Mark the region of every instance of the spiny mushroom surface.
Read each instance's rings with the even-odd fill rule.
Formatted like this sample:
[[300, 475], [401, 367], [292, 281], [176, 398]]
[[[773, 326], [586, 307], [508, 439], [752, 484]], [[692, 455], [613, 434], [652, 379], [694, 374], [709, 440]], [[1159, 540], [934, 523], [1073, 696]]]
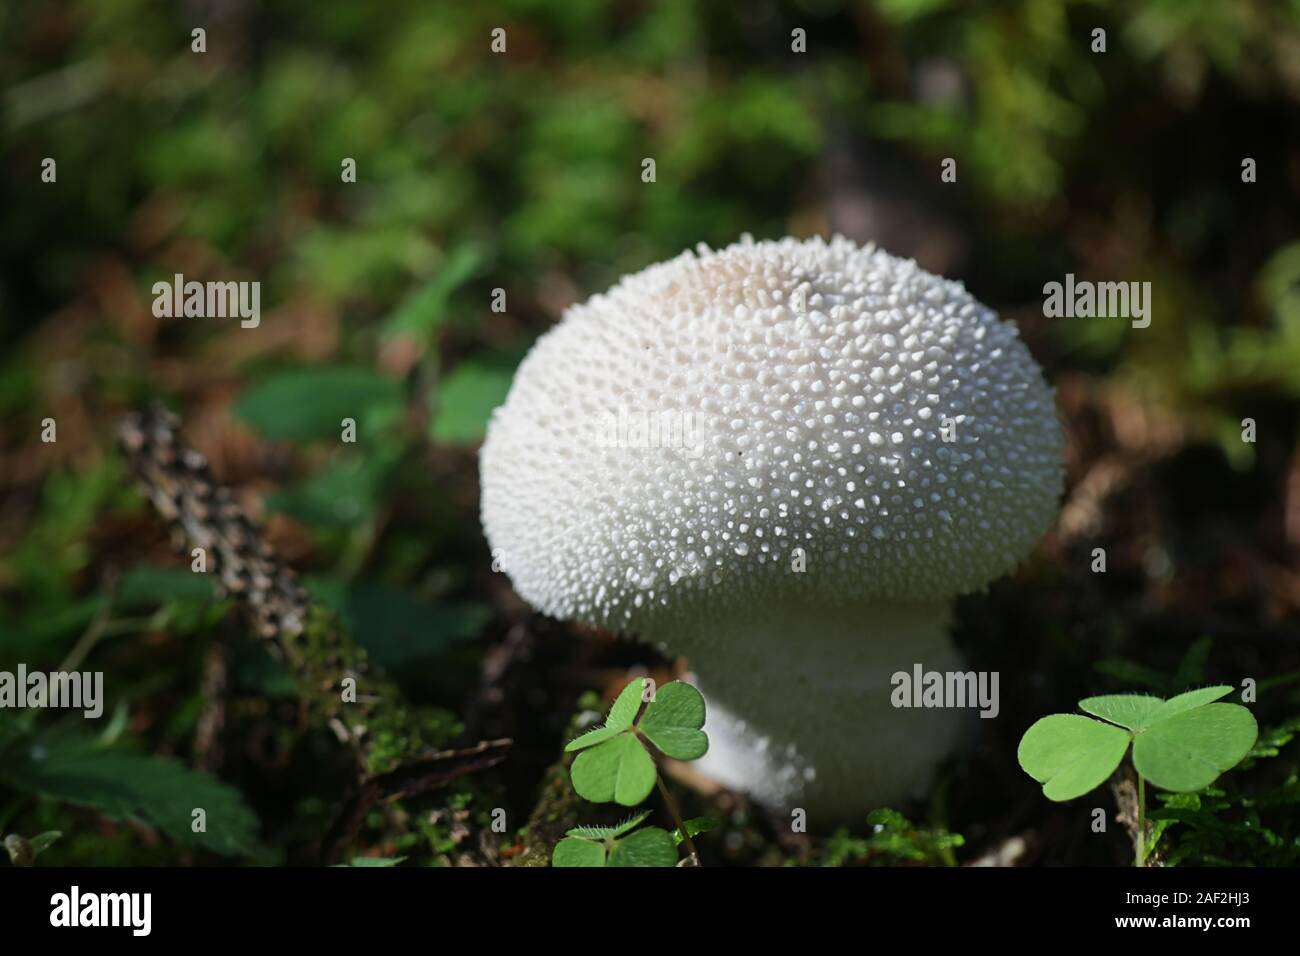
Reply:
[[[569, 309], [560, 324], [540, 338], [519, 369], [505, 404], [494, 413], [481, 454], [483, 524], [492, 549], [520, 595], [545, 613], [632, 634], [687, 656], [720, 722], [732, 728], [705, 759], [726, 782], [783, 805], [799, 800], [839, 813], [902, 797], [951, 746], [957, 720], [889, 709], [887, 672], [909, 668], [923, 650], [954, 663], [945, 634], [949, 600], [1012, 570], [1053, 519], [1062, 487], [1062, 439], [1051, 393], [1016, 330], [954, 283], [882, 251], [841, 238], [755, 242], [747, 238], [721, 251], [699, 248], [625, 278], [608, 292]], [[812, 715], [759, 696], [782, 693], [778, 678], [802, 655], [805, 691], [821, 697], [821, 733], [844, 738], [830, 746], [808, 740]], [[896, 774], [869, 753], [871, 733], [905, 747], [908, 724], [930, 724], [922, 768]], [[882, 719], [903, 732], [880, 735]]]

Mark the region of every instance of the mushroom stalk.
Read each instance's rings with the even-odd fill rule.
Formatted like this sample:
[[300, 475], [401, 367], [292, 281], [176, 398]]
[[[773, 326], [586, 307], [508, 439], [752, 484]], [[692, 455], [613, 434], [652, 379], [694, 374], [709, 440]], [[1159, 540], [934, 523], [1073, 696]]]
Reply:
[[705, 628], [673, 633], [671, 648], [688, 656], [693, 679], [707, 700], [710, 749], [700, 763], [701, 771], [733, 789], [746, 791], [771, 808], [806, 810], [811, 828], [860, 821], [866, 809], [896, 804], [925, 791], [938, 764], [956, 748], [969, 713], [959, 709], [895, 707], [895, 673], [911, 674], [918, 663], [926, 671], [960, 671], [961, 659], [947, 636], [951, 602], [927, 604], [864, 603], [841, 606], [792, 605], [732, 615]]

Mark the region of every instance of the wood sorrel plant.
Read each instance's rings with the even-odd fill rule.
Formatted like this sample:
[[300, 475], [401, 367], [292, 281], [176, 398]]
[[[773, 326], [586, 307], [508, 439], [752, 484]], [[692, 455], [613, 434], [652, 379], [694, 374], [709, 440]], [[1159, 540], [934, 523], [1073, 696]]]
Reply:
[[672, 833], [657, 827], [640, 827], [651, 811], [643, 811], [614, 826], [587, 826], [570, 829], [552, 852], [552, 865], [586, 867], [617, 866], [663, 867], [679, 864], [677, 845], [685, 843], [689, 862], [699, 865], [692, 837], [716, 825], [706, 818], [683, 821], [672, 797], [665, 786], [647, 744], [673, 759], [696, 760], [708, 750], [708, 738], [701, 729], [705, 719], [705, 702], [697, 689], [677, 680], [655, 691], [645, 677], [632, 680], [619, 694], [602, 725], [569, 742], [565, 752], [579, 752], [570, 770], [572, 786], [581, 797], [595, 803], [615, 802], [632, 808], [643, 802], [657, 785], [676, 827]]
[[1251, 751], [1259, 731], [1254, 717], [1243, 705], [1215, 702], [1233, 690], [1231, 686], [1221, 685], [1186, 692], [1167, 700], [1151, 695], [1113, 695], [1085, 698], [1077, 706], [1100, 720], [1073, 714], [1055, 714], [1037, 720], [1025, 733], [1017, 750], [1020, 767], [1043, 786], [1044, 795], [1054, 801], [1066, 801], [1084, 795], [1106, 781], [1122, 761], [1132, 742], [1132, 761], [1138, 780], [1135, 865], [1142, 866], [1146, 858], [1145, 782], [1173, 792], [1193, 792], [1207, 787], [1223, 772], [1235, 766]]

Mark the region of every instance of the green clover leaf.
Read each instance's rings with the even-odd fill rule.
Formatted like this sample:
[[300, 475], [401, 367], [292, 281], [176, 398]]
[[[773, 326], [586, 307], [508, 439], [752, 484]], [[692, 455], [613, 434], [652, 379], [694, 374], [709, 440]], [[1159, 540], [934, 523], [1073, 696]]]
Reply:
[[647, 826], [616, 842], [610, 852], [608, 865], [618, 867], [674, 867], [678, 861], [677, 849], [670, 834], [661, 828]]
[[1212, 703], [1152, 724], [1134, 739], [1133, 765], [1144, 778], [1163, 789], [1176, 792], [1193, 792], [1207, 787], [1223, 772], [1231, 768], [1243, 759], [1253, 746], [1258, 733], [1257, 723], [1248, 709], [1236, 704]]
[[630, 733], [622, 732], [616, 736], [580, 753], [571, 768], [571, 778], [574, 789], [584, 799], [598, 803], [615, 801], [625, 806], [634, 806], [644, 801], [654, 787], [656, 772], [653, 761], [640, 740]]
[[1023, 770], [1043, 785], [1044, 795], [1055, 801], [1071, 800], [1101, 785], [1114, 771], [1133, 742], [1133, 764], [1142, 777], [1166, 791], [1189, 792], [1202, 789], [1249, 754], [1259, 731], [1255, 719], [1246, 708], [1236, 704], [1213, 703], [1233, 690], [1231, 686], [1222, 685], [1187, 692], [1166, 700], [1148, 695], [1110, 695], [1080, 700], [1079, 708], [1103, 720], [1075, 715], [1056, 714], [1040, 719], [1027, 730], [1020, 743], [1017, 756]]
[[693, 760], [703, 755], [708, 750], [708, 738], [700, 729], [705, 721], [705, 702], [698, 690], [689, 684], [675, 680], [659, 690], [639, 724], [639, 731], [667, 756], [679, 760]]
[[647, 811], [634, 815], [621, 823], [613, 826], [587, 826], [575, 827], [565, 832], [568, 837], [577, 837], [589, 840], [602, 840], [616, 838], [622, 836], [636, 827], [650, 815], [651, 811]]
[[587, 826], [570, 829], [565, 839], [558, 843], [552, 854], [552, 865], [556, 867], [672, 867], [678, 862], [676, 843], [668, 832], [656, 827], [648, 827], [631, 832], [650, 815], [650, 811], [645, 811], [614, 826]]
[[592, 730], [576, 738], [566, 746], [565, 751], [570, 752], [592, 747], [616, 736], [631, 727], [639, 709], [644, 691], [644, 678], [631, 680], [620, 693], [611, 708], [603, 726]]
[[1018, 759], [1024, 771], [1044, 785], [1044, 795], [1055, 801], [1065, 801], [1087, 793], [1108, 779], [1122, 760], [1128, 748], [1130, 737], [1124, 730], [1078, 715], [1055, 714], [1041, 719], [1031, 726], [1022, 739], [1018, 751]]
[[694, 687], [679, 681], [672, 682], [659, 689], [654, 699], [641, 711], [646, 679], [638, 678], [630, 682], [620, 693], [611, 708], [604, 725], [580, 736], [567, 744], [566, 751], [580, 751], [571, 768], [571, 778], [575, 791], [584, 799], [594, 802], [617, 802], [626, 806], [634, 806], [645, 800], [654, 786], [657, 774], [654, 761], [644, 741], [649, 741], [667, 756], [681, 760], [696, 759], [707, 751], [708, 739], [701, 729], [705, 719], [704, 699]]
[[1148, 716], [1164, 704], [1164, 699], [1149, 695], [1112, 695], [1088, 698], [1079, 701], [1080, 710], [1130, 730], [1136, 730], [1144, 726]]
[[605, 866], [606, 848], [602, 842], [594, 842], [580, 838], [566, 837], [557, 844], [552, 853], [552, 867], [601, 867]]

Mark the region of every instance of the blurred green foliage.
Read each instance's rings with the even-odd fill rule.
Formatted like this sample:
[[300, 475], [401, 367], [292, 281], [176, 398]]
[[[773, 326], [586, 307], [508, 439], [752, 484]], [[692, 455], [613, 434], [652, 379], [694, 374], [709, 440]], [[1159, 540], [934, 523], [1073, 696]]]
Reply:
[[939, 827], [916, 826], [899, 812], [886, 808], [873, 811], [867, 817], [869, 836], [858, 836], [845, 829], [838, 830], [828, 841], [823, 858], [817, 860], [818, 865], [833, 867], [852, 865], [895, 865], [912, 864], [944, 866], [955, 866], [954, 850], [964, 845], [964, 838]]
[[[303, 837], [294, 827], [328, 815], [327, 786], [252, 798], [268, 822], [261, 834], [229, 785], [141, 751], [186, 755], [201, 709], [202, 648], [227, 615], [193, 577], [130, 545], [146, 514], [109, 449], [111, 419], [126, 406], [160, 396], [185, 409], [223, 408], [277, 452], [233, 454], [245, 477], [261, 475], [267, 513], [292, 524], [313, 595], [344, 613], [360, 642], [412, 692], [455, 706], [478, 678], [479, 637], [493, 625], [472, 475], [472, 450], [527, 347], [569, 303], [695, 244], [828, 230], [841, 189], [907, 194], [960, 224], [953, 269], [981, 298], [1019, 320], [1048, 369], [1102, 375], [1173, 411], [1245, 468], [1254, 452], [1234, 437], [1244, 411], [1276, 408], [1270, 437], [1292, 449], [1300, 387], [1300, 130], [1300, 4], [1295, 0], [1027, 0], [1014, 4], [911, 0], [726, 3], [545, 0], [240, 3], [212, 7], [133, 0], [55, 0], [0, 9], [0, 83], [4, 89], [0, 261], [0, 510], [0, 665], [56, 666], [83, 642], [94, 666], [112, 669], [111, 704], [133, 718], [113, 745], [74, 738], [46, 746], [60, 775], [20, 762], [2, 775], [0, 826], [66, 833], [42, 858], [62, 862], [161, 862], [178, 856], [86, 834], [62, 803], [151, 824], [177, 844], [247, 859]], [[1044, 322], [1036, 315], [1042, 283], [1067, 273], [1152, 281], [1157, 306], [1152, 328], [1136, 334], [1124, 322]], [[257, 331], [200, 320], [153, 322], [151, 285], [176, 275], [261, 281], [263, 322]], [[829, 859], [949, 862], [961, 839], [886, 816], [868, 838], [838, 837]], [[235, 686], [270, 706], [291, 692], [286, 675], [252, 639], [239, 635]], [[202, 841], [151, 801], [154, 789], [222, 805], [231, 829]], [[423, 818], [396, 848], [419, 860], [446, 859], [449, 827]], [[30, 751], [49, 729], [0, 714], [0, 732]], [[47, 415], [59, 418], [60, 443], [43, 447], [33, 438]], [[937, 184], [941, 158], [959, 158], [958, 183]], [[58, 184], [39, 183], [42, 158], [58, 159]], [[1258, 160], [1259, 183], [1240, 182], [1242, 156]], [[340, 445], [341, 419], [356, 418], [359, 441]], [[189, 51], [193, 27], [207, 29], [207, 53]], [[490, 31], [507, 29], [507, 52], [491, 53]], [[807, 54], [790, 52], [794, 28], [807, 30]], [[101, 782], [124, 775], [133, 785], [111, 796]], [[643, 158], [656, 158], [657, 182], [641, 182]], [[356, 159], [357, 183], [340, 181], [346, 158]], [[1094, 28], [1106, 30], [1106, 53], [1090, 50]]]

